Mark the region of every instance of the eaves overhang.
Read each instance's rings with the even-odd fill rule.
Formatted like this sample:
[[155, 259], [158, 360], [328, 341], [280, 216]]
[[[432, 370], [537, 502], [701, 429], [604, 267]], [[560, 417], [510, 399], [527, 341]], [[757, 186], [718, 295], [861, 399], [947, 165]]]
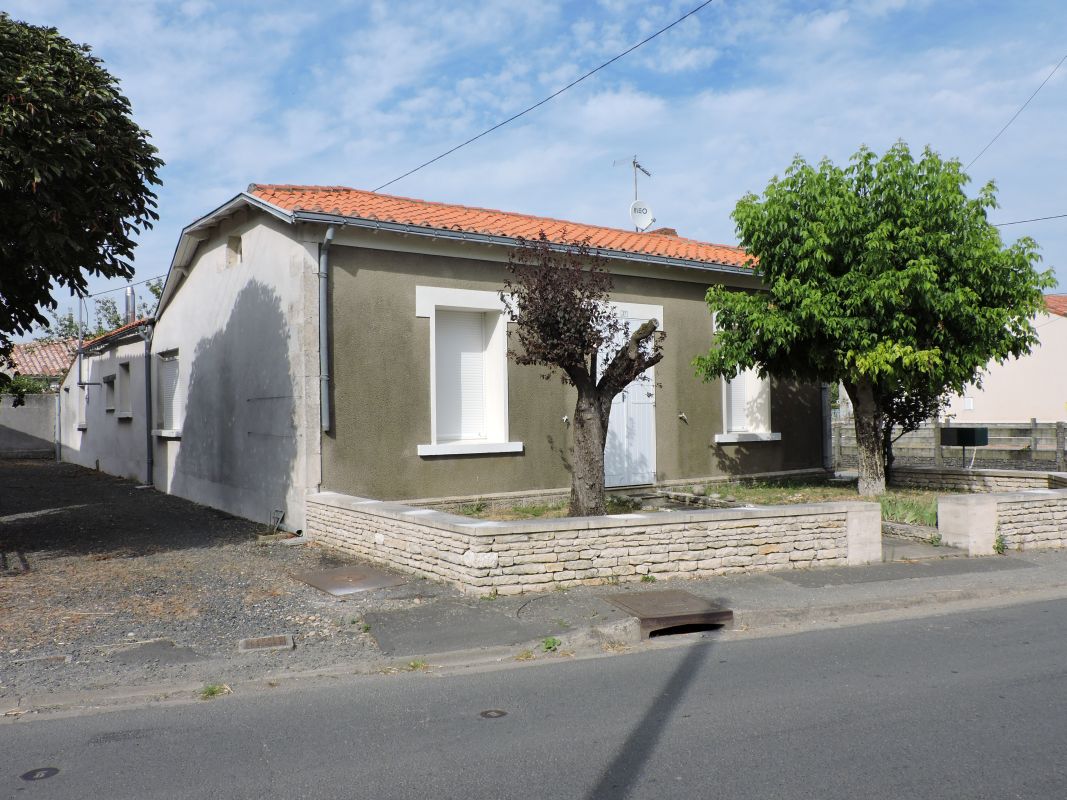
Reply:
[[[459, 230], [439, 228], [318, 212], [300, 211], [292, 211], [292, 221], [343, 226], [368, 230], [426, 237], [431, 239], [493, 245], [512, 248], [520, 245], [519, 238]], [[722, 273], [754, 276], [752, 268], [728, 264], [594, 247], [592, 249], [602, 257], [613, 260]], [[549, 243], [549, 248], [558, 252], [566, 251], [569, 246], [561, 243]]]

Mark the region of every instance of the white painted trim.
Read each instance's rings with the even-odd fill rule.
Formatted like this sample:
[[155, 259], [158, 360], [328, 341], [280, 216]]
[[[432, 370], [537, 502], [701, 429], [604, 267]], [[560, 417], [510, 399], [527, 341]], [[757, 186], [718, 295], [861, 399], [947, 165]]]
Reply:
[[714, 438], [715, 443], [722, 444], [776, 441], [780, 441], [782, 437], [781, 432], [738, 432], [732, 433], [716, 434]]
[[505, 309], [498, 293], [493, 291], [459, 289], [417, 285], [416, 290], [416, 317], [432, 317], [435, 308], [441, 308], [465, 311], [491, 311], [503, 313]]
[[644, 304], [612, 301], [611, 305], [619, 312], [627, 317], [641, 319], [656, 319], [659, 324], [658, 330], [665, 330], [665, 323], [662, 305]]
[[435, 444], [417, 445], [417, 452], [420, 457], [454, 455], [466, 455], [496, 453], [520, 453], [524, 451], [524, 442], [482, 442], [454, 442]]

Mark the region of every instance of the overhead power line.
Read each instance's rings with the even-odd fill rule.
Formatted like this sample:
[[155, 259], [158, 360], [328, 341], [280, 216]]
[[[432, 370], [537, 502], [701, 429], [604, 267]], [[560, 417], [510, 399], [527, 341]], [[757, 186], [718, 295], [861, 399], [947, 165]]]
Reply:
[[1029, 104], [1045, 85], [1053, 76], [1067, 59], [1066, 54], [1056, 65], [1045, 79], [1007, 122], [998, 132], [967, 165], [964, 169], [969, 169], [995, 142], [1008, 128]]
[[86, 299], [114, 292], [123, 291], [129, 286], [135, 286], [166, 277], [166, 273], [163, 274], [144, 279], [121, 286], [116, 288], [104, 290], [91, 294], [86, 295], [81, 299]]
[[393, 179], [377, 187], [372, 191], [377, 192], [413, 174], [525, 115], [550, 101], [600, 71], [646, 44], [711, 4], [715, 0], [706, 0], [668, 25], [660, 29], [643, 40], [584, 74], [570, 83], [536, 103], [459, 144]]
[[1047, 216], [1022, 220], [998, 223], [992, 223], [997, 227], [1013, 225], [1050, 220], [1065, 218], [1067, 218], [1067, 214], [1059, 214], [1057, 215]]

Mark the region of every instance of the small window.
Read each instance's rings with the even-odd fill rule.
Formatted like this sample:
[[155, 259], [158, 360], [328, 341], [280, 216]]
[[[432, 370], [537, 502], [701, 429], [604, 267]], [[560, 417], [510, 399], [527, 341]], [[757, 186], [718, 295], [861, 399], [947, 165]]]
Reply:
[[486, 440], [485, 414], [486, 313], [441, 310], [437, 314], [436, 347], [436, 363], [437, 441]]
[[779, 441], [782, 435], [771, 431], [771, 383], [769, 378], [761, 378], [755, 369], [742, 370], [735, 378], [723, 382], [723, 419], [724, 433], [715, 435], [715, 442], [723, 444], [760, 441]]
[[159, 415], [160, 429], [164, 434], [176, 432], [180, 430], [184, 413], [184, 389], [179, 360], [178, 351], [170, 351], [160, 355], [159, 367], [157, 371], [159, 396]]
[[115, 374], [103, 377], [102, 381], [104, 392], [104, 408], [105, 412], [113, 412], [115, 409], [115, 402], [116, 392], [115, 390], [116, 378]]
[[969, 411], [974, 410], [974, 397], [964, 397], [964, 410]]
[[746, 408], [746, 376], [744, 372], [726, 383], [726, 432], [744, 432], [749, 430]]
[[[129, 361], [120, 363], [117, 378], [117, 394], [118, 410], [121, 415], [132, 416], [131, 376], [130, 365]], [[113, 389], [116, 387], [113, 382]]]
[[242, 236], [230, 236], [227, 238], [226, 261], [226, 266], [229, 267], [241, 263], [243, 259], [242, 250]]

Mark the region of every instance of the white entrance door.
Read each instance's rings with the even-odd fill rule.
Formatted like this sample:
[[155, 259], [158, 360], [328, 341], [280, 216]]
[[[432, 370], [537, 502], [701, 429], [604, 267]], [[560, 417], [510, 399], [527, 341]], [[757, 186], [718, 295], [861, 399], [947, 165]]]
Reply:
[[[649, 485], [655, 483], [655, 389], [654, 368], [651, 368], [614, 398], [611, 409], [605, 454], [605, 487], [615, 487]], [[621, 314], [628, 324], [631, 332], [644, 323], [647, 319], [631, 318]]]

